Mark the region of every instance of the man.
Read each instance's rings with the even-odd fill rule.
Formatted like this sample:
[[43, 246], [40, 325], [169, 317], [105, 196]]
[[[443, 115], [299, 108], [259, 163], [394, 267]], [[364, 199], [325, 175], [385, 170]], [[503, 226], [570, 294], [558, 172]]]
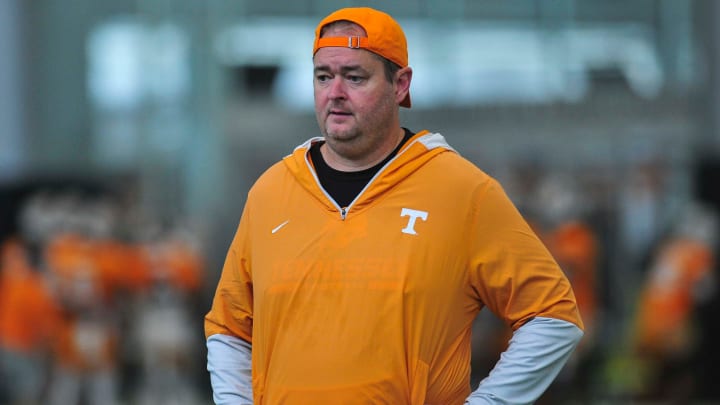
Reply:
[[60, 317], [60, 309], [52, 290], [49, 286], [47, 275], [33, 267], [30, 251], [25, 242], [15, 236], [0, 242], [0, 404], [31, 404], [38, 403], [44, 382], [45, 359], [50, 350]]
[[[569, 281], [502, 191], [498, 183], [456, 153], [439, 133], [412, 132], [399, 126], [399, 106], [411, 107], [409, 89], [412, 77], [403, 30], [389, 15], [369, 8], [349, 8], [336, 11], [318, 23], [314, 45], [314, 87], [317, 120], [323, 137], [311, 138], [261, 176], [250, 191], [238, 229], [229, 250], [212, 307], [205, 320], [210, 377], [217, 404], [449, 404], [530, 403], [537, 399], [557, 374], [582, 335], [582, 325]], [[469, 386], [471, 329], [474, 318], [485, 305], [515, 330], [508, 348], [489, 375], [472, 394]]]

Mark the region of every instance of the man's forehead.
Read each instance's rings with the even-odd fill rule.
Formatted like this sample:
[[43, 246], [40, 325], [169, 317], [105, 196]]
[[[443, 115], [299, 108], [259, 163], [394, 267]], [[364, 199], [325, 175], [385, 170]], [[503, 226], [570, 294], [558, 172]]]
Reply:
[[344, 72], [353, 71], [360, 71], [367, 72], [372, 70], [365, 67], [365, 66], [355, 64], [337, 65], [321, 64], [317, 64], [313, 67], [315, 71], [331, 71], [336, 70]]
[[328, 47], [319, 49], [313, 58], [313, 63], [316, 68], [319, 66], [338, 67], [355, 66], [359, 68], [371, 69], [375, 64], [380, 63], [378, 59], [373, 53], [363, 49], [355, 49], [339, 47]]

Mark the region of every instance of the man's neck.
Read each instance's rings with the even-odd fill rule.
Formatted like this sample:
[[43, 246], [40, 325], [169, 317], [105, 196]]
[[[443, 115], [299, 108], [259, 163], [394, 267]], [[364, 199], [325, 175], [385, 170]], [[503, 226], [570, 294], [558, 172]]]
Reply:
[[411, 131], [404, 129], [404, 135], [399, 145], [384, 159], [375, 165], [367, 169], [358, 171], [341, 171], [330, 167], [324, 159], [320, 150], [322, 145], [316, 144], [312, 144], [309, 154], [313, 164], [318, 179], [325, 190], [338, 205], [342, 207], [347, 207], [367, 185], [370, 181], [388, 162], [394, 158], [413, 135]]

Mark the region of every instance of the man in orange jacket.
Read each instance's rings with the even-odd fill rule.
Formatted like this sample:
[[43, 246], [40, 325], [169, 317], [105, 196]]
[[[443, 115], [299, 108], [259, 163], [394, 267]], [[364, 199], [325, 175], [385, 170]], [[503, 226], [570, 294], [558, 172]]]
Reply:
[[0, 404], [5, 399], [11, 404], [30, 404], [38, 402], [45, 382], [44, 371], [53, 338], [56, 334], [60, 319], [60, 310], [46, 274], [32, 266], [28, 249], [20, 239], [13, 237], [0, 243]]
[[[252, 187], [237, 231], [229, 250], [212, 306], [205, 319], [209, 370], [216, 404], [444, 404], [531, 403], [539, 397], [555, 377], [582, 336], [582, 323], [569, 281], [494, 179], [458, 155], [439, 133], [411, 131], [400, 126], [399, 107], [411, 107], [409, 89], [412, 77], [403, 30], [391, 16], [370, 8], [346, 8], [330, 14], [317, 26], [313, 52], [316, 114], [322, 137], [311, 138], [263, 174]], [[483, 307], [487, 307], [515, 331], [505, 353], [473, 393], [469, 384], [472, 322]]]

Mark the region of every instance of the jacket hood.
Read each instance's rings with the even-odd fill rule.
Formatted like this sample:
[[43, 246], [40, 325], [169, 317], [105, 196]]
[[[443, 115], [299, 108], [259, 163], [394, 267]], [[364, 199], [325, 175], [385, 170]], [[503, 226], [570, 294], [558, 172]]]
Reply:
[[[442, 134], [422, 131], [410, 138], [397, 155], [379, 170], [357, 197], [347, 208], [353, 211], [363, 208], [414, 172], [440, 153], [449, 152], [456, 153], [454, 149], [448, 145]], [[309, 151], [312, 144], [324, 141], [323, 137], [314, 137], [295, 148], [293, 152], [283, 159], [284, 164], [302, 186], [331, 210], [337, 212], [340, 208], [321, 186], [309, 157]]]

